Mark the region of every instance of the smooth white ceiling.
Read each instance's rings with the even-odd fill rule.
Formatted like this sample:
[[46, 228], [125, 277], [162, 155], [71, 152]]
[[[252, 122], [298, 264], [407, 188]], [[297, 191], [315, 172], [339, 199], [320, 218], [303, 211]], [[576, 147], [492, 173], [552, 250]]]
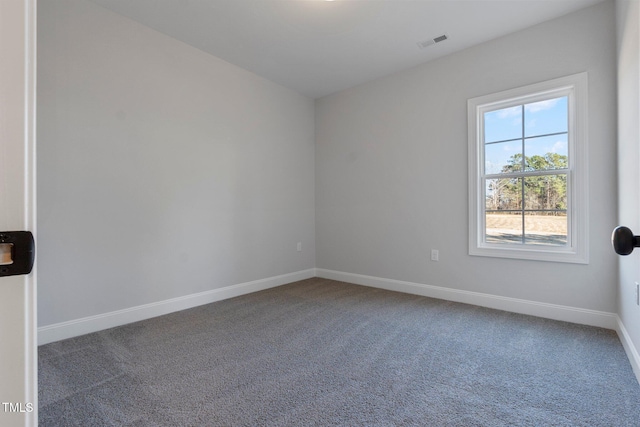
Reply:
[[[319, 97], [402, 70], [597, 3], [601, 0], [272, 0], [90, 0], [106, 8], [300, 93], [315, 98]], [[447, 33], [448, 40], [421, 50], [416, 43]]]

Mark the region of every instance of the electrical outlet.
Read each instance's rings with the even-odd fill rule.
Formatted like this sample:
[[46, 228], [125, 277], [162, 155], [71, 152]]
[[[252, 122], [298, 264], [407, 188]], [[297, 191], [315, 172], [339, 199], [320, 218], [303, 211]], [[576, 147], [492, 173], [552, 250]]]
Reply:
[[431, 260], [434, 261], [439, 261], [439, 250], [435, 249], [432, 249], [431, 252]]

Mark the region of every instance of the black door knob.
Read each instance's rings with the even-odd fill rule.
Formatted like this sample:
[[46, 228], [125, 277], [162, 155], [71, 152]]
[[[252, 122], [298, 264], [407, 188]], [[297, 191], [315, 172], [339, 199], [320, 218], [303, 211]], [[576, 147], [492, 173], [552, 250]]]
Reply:
[[634, 236], [633, 232], [627, 227], [622, 226], [618, 226], [613, 230], [612, 237], [612, 242], [615, 252], [620, 255], [630, 255], [635, 247], [640, 247], [640, 236]]

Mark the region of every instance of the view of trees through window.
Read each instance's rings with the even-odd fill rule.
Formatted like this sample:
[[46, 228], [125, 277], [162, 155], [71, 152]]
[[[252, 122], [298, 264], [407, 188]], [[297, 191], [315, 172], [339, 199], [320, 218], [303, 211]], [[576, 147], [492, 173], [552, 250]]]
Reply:
[[567, 244], [567, 212], [568, 140], [568, 97], [559, 97], [484, 113], [485, 207], [485, 239], [487, 243], [505, 243], [563, 245]]

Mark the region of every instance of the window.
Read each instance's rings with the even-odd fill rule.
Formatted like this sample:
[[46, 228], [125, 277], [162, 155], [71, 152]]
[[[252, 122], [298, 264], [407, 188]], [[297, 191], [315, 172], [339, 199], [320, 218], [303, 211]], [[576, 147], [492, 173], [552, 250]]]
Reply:
[[469, 138], [469, 227], [470, 233], [469, 254], [476, 255], [550, 261], [588, 263], [587, 140], [586, 123], [587, 77], [586, 72], [571, 76], [503, 92], [470, 99], [468, 103]]

